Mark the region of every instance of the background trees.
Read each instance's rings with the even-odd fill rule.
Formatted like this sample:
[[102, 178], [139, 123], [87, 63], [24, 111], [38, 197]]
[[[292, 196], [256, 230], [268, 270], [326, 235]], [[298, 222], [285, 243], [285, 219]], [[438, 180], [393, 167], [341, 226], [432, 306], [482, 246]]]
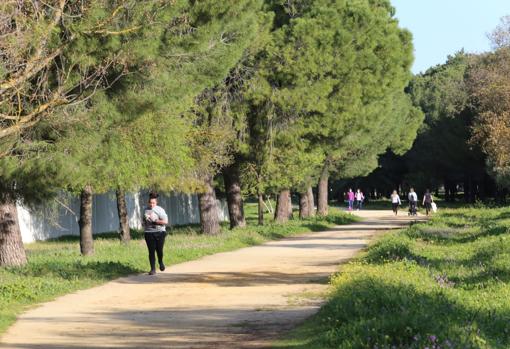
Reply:
[[459, 52], [444, 64], [430, 69], [424, 74], [415, 78], [410, 87], [410, 93], [415, 103], [422, 108], [426, 115], [425, 122], [421, 128], [413, 150], [407, 156], [409, 163], [409, 168], [413, 173], [414, 178], [408, 178], [422, 191], [433, 184], [440, 182], [445, 184], [446, 200], [452, 200], [455, 193], [455, 185], [461, 182], [464, 188], [466, 202], [474, 202], [476, 192], [483, 191], [485, 171], [484, 166], [484, 158], [479, 148], [468, 142], [471, 136], [471, 129], [477, 112], [469, 105], [469, 93], [465, 79], [470, 57], [463, 52]]
[[[467, 54], [461, 51], [450, 57], [446, 63], [429, 69], [425, 73], [414, 77], [407, 90], [414, 104], [425, 112], [425, 119], [411, 150], [401, 158], [396, 158], [389, 153], [380, 163], [380, 168], [365, 180], [360, 180], [360, 185], [388, 193], [392, 190], [400, 187], [406, 191], [411, 185], [420, 191], [427, 189], [443, 187], [446, 201], [453, 201], [458, 191], [462, 191], [466, 202], [473, 202], [477, 199], [484, 199], [489, 195], [499, 195], [489, 174], [496, 180], [501, 188], [508, 186], [507, 174], [508, 158], [507, 116], [509, 59], [508, 48], [495, 45], [495, 51], [484, 54]], [[504, 36], [501, 28], [493, 36], [502, 41]]]

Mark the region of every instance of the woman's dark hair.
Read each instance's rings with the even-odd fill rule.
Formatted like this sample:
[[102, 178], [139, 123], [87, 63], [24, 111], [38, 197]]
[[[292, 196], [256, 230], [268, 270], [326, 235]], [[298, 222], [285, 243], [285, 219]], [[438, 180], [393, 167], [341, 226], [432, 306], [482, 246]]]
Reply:
[[158, 199], [159, 195], [157, 192], [153, 191], [149, 193], [149, 199]]

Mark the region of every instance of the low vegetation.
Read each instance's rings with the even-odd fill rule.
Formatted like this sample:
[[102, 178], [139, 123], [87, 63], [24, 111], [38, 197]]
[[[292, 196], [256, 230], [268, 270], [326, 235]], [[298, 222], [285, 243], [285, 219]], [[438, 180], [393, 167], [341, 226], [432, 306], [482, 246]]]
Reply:
[[332, 286], [328, 302], [317, 315], [291, 334], [289, 338], [276, 344], [276, 348], [389, 348], [508, 348], [510, 344], [510, 209], [471, 209], [444, 210], [427, 222], [415, 224], [406, 229], [386, 234], [375, 242], [353, 262], [342, 267], [341, 272], [331, 279]]

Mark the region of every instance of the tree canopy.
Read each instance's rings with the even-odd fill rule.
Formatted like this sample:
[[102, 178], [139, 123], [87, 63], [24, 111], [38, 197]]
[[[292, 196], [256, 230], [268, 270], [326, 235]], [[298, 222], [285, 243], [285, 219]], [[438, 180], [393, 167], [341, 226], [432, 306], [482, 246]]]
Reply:
[[[294, 190], [304, 198], [319, 178], [325, 185], [330, 174], [338, 178], [368, 174], [376, 167], [378, 157], [388, 149], [401, 154], [411, 146], [423, 116], [405, 90], [411, 78], [412, 38], [408, 31], [400, 28], [389, 0], [236, 0], [219, 1], [163, 0], [82, 1], [78, 3], [64, 0], [40, 1], [15, 0], [1, 4], [0, 33], [3, 39], [0, 48], [5, 53], [0, 59], [0, 135], [2, 168], [0, 174], [4, 193], [10, 193], [11, 200], [37, 201], [50, 196], [62, 188], [90, 199], [91, 192], [105, 192], [113, 189], [132, 190], [151, 188], [167, 191], [175, 190], [199, 193], [202, 222], [216, 216], [213, 176], [223, 174], [228, 192], [236, 193], [239, 206], [241, 192], [258, 195]], [[202, 225], [212, 233], [219, 231], [219, 224]], [[230, 212], [237, 215], [242, 225], [241, 208]]]

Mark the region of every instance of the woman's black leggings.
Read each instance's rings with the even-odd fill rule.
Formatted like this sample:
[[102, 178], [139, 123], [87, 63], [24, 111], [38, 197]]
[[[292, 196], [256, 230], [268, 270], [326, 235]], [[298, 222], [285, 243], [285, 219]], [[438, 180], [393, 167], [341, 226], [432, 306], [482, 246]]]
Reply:
[[163, 264], [163, 250], [166, 234], [166, 232], [157, 232], [147, 233], [147, 231], [144, 235], [146, 243], [148, 248], [150, 265], [151, 266], [151, 270], [155, 270], [155, 253], [157, 253], [159, 265]]

